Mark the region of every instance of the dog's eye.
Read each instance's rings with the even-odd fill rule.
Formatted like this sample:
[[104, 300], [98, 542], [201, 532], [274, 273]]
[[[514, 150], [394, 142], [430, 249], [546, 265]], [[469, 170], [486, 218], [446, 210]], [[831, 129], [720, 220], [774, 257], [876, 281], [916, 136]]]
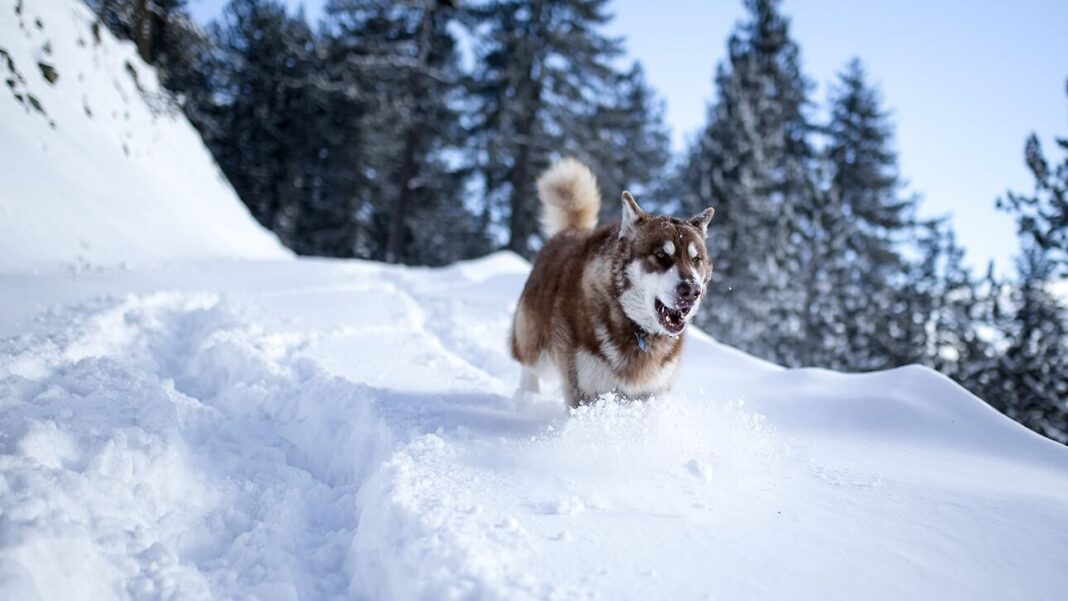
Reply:
[[662, 260], [667, 258], [667, 254], [662, 250], [658, 250], [654, 252], [654, 257], [658, 259]]
[[693, 257], [692, 261], [695, 265], [701, 263], [702, 259], [700, 255], [698, 255]]

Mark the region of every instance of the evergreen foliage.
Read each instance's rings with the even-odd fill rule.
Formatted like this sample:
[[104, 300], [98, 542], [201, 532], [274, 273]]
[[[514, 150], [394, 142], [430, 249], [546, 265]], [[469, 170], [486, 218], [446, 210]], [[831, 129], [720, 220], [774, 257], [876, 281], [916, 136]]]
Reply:
[[[326, 4], [328, 53], [334, 74], [349, 90], [358, 90], [368, 109], [363, 120], [364, 153], [360, 162], [367, 167], [367, 194], [360, 204], [372, 208], [372, 257], [393, 262], [432, 264], [489, 250], [478, 242], [482, 235], [473, 213], [465, 209], [463, 183], [468, 166], [449, 157], [462, 143], [463, 135], [457, 105], [464, 84], [454, 38], [447, 28], [455, 10], [435, 0], [396, 2], [384, 0], [331, 0]], [[458, 253], [448, 248], [447, 233], [468, 248]]]
[[530, 257], [540, 235], [534, 180], [552, 159], [571, 154], [587, 162], [599, 176], [602, 189], [609, 197], [605, 211], [619, 206], [614, 197], [626, 186], [639, 191], [657, 179], [668, 158], [668, 138], [662, 123], [662, 112], [637, 64], [624, 71], [614, 65], [622, 55], [622, 41], [606, 36], [601, 30], [610, 19], [606, 0], [493, 0], [468, 9], [467, 22], [481, 43], [477, 49], [477, 64], [472, 75], [475, 106], [471, 132], [477, 140], [476, 155], [482, 189], [493, 214], [507, 215], [508, 249]]
[[1036, 431], [1061, 442], [1068, 443], [1068, 307], [1053, 292], [1068, 283], [1068, 139], [1058, 139], [1057, 144], [1066, 155], [1061, 163], [1052, 168], [1046, 159], [1037, 136], [1032, 135], [1025, 144], [1025, 160], [1035, 179], [1035, 191], [1030, 195], [1011, 193], [997, 203], [1016, 217], [1021, 249], [1017, 261], [1017, 280], [1013, 282], [999, 330], [1004, 348], [988, 362], [993, 375], [984, 382], [985, 399], [1009, 416]]
[[816, 153], [810, 142], [813, 125], [808, 115], [810, 85], [801, 73], [798, 47], [790, 36], [788, 20], [780, 13], [778, 0], [748, 0], [749, 20], [739, 26], [729, 39], [727, 63], [719, 66], [716, 76], [717, 99], [709, 109], [708, 125], [689, 151], [679, 177], [682, 212], [694, 212], [708, 206], [716, 206], [716, 223], [708, 245], [716, 265], [715, 294], [719, 300], [715, 311], [705, 311], [703, 324], [726, 342], [785, 365], [797, 365], [801, 359], [797, 353], [803, 334], [800, 319], [805, 299], [796, 286], [807, 276], [806, 265], [811, 256], [803, 241], [811, 216], [802, 210], [815, 204], [816, 184], [813, 180]]
[[904, 245], [916, 235], [915, 198], [903, 195], [893, 143], [893, 128], [878, 92], [868, 83], [862, 63], [856, 58], [847, 65], [831, 94], [829, 123], [825, 127], [826, 146], [824, 156], [828, 180], [821, 201], [809, 211], [811, 230], [807, 242], [813, 253], [810, 270], [817, 285], [809, 285], [806, 320], [806, 364], [851, 370], [881, 369], [914, 361], [918, 340], [909, 298], [914, 292], [908, 279], [909, 263], [902, 253]]

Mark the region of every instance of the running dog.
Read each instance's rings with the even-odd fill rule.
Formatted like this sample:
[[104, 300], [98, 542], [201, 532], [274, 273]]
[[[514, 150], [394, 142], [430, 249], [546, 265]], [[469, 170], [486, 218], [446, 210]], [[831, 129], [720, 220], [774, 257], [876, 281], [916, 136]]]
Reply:
[[568, 403], [573, 407], [596, 400], [603, 393], [615, 393], [630, 398], [647, 398], [670, 390], [680, 359], [686, 326], [697, 313], [713, 271], [705, 243], [707, 227], [714, 214], [712, 207], [687, 220], [645, 213], [627, 190], [622, 193], [622, 221], [596, 227], [601, 200], [595, 176], [585, 165], [570, 157], [554, 164], [538, 179], [537, 186], [542, 209], [542, 228], [548, 240], [537, 257], [517, 305], [510, 338], [511, 354], [522, 366], [519, 393], [539, 392], [539, 375], [553, 368], [560, 374]]

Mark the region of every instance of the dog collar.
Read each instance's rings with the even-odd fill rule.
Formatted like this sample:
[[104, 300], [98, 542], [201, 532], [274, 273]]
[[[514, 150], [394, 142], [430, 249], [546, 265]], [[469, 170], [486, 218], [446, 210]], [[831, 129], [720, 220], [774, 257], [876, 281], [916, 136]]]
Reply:
[[645, 332], [638, 328], [635, 332], [639, 349], [643, 352], [647, 352], [648, 348], [648, 344], [646, 340]]

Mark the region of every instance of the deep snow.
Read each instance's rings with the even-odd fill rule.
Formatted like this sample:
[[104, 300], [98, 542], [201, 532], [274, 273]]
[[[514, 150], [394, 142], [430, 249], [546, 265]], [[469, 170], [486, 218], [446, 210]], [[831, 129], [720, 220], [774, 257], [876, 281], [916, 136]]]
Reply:
[[[919, 366], [865, 375], [778, 368], [691, 332], [676, 391], [647, 403], [604, 402], [569, 414], [557, 390], [529, 399], [513, 399], [518, 371], [505, 352], [506, 327], [529, 265], [504, 253], [441, 269], [398, 268], [358, 261], [294, 260], [248, 218], [183, 120], [144, 116], [126, 131], [121, 119], [69, 121], [70, 87], [50, 92], [29, 59], [48, 34], [62, 82], [82, 64], [86, 89], [123, 89], [123, 64], [134, 52], [106, 37], [99, 47], [76, 45], [88, 29], [88, 12], [68, 0], [27, 1], [13, 23], [13, 0], [0, 0], [0, 39], [57, 127], [0, 88], [0, 252], [0, 599], [332, 599], [756, 599], [1061, 599], [1068, 588], [1068, 450], [1015, 424], [951, 382]], [[171, 152], [148, 143], [124, 163], [115, 146], [156, 134], [176, 137], [182, 164], [139, 157]], [[101, 104], [105, 116], [135, 98], [126, 91]], [[150, 70], [135, 62], [140, 82], [152, 81]], [[136, 195], [109, 177], [135, 182]]]
[[514, 256], [502, 254], [436, 271], [340, 261], [192, 262], [144, 272], [0, 276], [1, 335], [0, 586], [12, 598], [132, 597], [379, 598], [1059, 598], [1068, 580], [1060, 565], [1068, 546], [1068, 451], [1018, 426], [933, 372], [915, 367], [867, 375], [778, 369], [696, 335], [690, 340], [677, 393], [645, 404], [602, 403], [569, 416], [558, 394], [514, 401], [516, 371], [504, 352], [504, 333], [527, 266]]

